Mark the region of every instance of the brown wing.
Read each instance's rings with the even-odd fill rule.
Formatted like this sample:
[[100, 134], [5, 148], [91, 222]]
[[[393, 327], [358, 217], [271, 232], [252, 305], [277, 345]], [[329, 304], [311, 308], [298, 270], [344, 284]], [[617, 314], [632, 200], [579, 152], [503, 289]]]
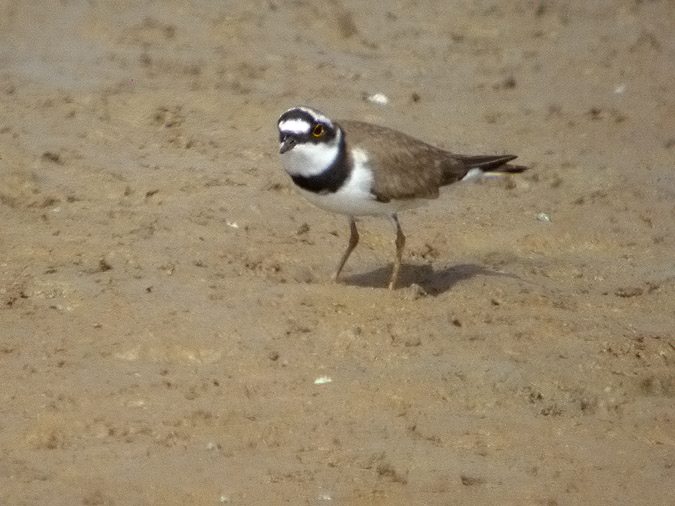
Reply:
[[371, 159], [371, 166], [374, 172], [373, 194], [379, 199], [386, 202], [392, 199], [437, 198], [439, 186], [454, 182], [462, 178], [468, 171], [466, 164], [448, 152], [425, 143], [400, 132], [388, 128], [357, 121], [344, 120], [339, 122], [345, 132], [345, 140], [348, 147], [362, 147], [374, 155], [377, 162]]

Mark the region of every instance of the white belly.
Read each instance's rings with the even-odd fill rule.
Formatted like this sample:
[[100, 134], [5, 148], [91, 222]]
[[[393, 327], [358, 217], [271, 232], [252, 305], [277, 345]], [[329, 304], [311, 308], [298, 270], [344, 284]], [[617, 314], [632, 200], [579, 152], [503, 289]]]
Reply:
[[352, 216], [363, 216], [390, 215], [401, 210], [401, 206], [391, 202], [387, 203], [383, 203], [376, 200], [369, 195], [361, 198], [350, 195], [342, 191], [328, 194], [318, 194], [304, 190], [300, 190], [301, 194], [309, 201], [318, 207], [331, 212]]
[[390, 215], [403, 210], [417, 207], [425, 203], [425, 199], [410, 199], [386, 202], [379, 202], [371, 193], [372, 175], [370, 171], [357, 164], [349, 178], [339, 190], [333, 193], [326, 193], [320, 194], [300, 189], [301, 194], [308, 200], [316, 206], [331, 212], [352, 216], [365, 216]]
[[[368, 166], [368, 156], [358, 148], [351, 151], [354, 167], [349, 177], [338, 191], [331, 193], [316, 193], [299, 188], [300, 193], [308, 200], [317, 206], [328, 211], [349, 216], [364, 216], [391, 215], [402, 210], [417, 207], [425, 203], [425, 199], [411, 199], [392, 201], [386, 203], [378, 201], [371, 193], [373, 178], [372, 172]], [[282, 162], [289, 175], [295, 175], [312, 176], [329, 166], [336, 155], [334, 151], [328, 150], [323, 146], [303, 145], [295, 148], [287, 154], [282, 156]], [[321, 164], [317, 162], [320, 154], [323, 158]]]

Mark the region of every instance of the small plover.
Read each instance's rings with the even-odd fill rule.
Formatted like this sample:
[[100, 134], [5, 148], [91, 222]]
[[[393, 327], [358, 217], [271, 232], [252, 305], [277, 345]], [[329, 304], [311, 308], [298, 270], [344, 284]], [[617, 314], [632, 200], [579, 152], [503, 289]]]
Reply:
[[348, 216], [350, 235], [348, 245], [339, 262], [333, 278], [337, 280], [347, 260], [359, 241], [355, 218], [361, 216], [389, 216], [396, 227], [396, 253], [388, 289], [393, 289], [397, 282], [405, 240], [397, 215], [400, 211], [420, 206], [428, 200], [438, 198], [440, 187], [472, 178], [485, 172], [520, 173], [528, 168], [507, 163], [517, 158], [513, 155], [458, 155], [433, 146], [392, 129], [360, 121], [333, 121], [321, 112], [306, 106], [298, 106], [285, 111], [278, 120], [280, 153], [283, 166], [302, 195], [319, 208]]

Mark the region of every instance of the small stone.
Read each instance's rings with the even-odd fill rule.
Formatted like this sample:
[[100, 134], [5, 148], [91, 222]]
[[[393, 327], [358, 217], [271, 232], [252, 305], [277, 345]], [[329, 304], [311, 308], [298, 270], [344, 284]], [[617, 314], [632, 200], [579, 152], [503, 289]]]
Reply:
[[426, 297], [428, 294], [425, 289], [421, 286], [415, 283], [413, 283], [408, 287], [407, 292], [405, 298], [411, 300], [417, 300]]
[[643, 289], [639, 287], [621, 287], [616, 289], [614, 293], [617, 297], [628, 298], [643, 295]]
[[59, 164], [63, 164], [63, 162], [59, 153], [54, 152], [50, 151], [46, 151], [42, 154], [42, 158], [45, 160], [51, 161], [51, 162]]
[[482, 478], [474, 477], [463, 475], [461, 475], [460, 477], [462, 485], [469, 486], [480, 485], [486, 482]]
[[422, 343], [420, 338], [418, 337], [413, 337], [406, 339], [404, 342], [404, 346], [407, 347], [416, 347], [421, 346]]
[[111, 270], [112, 270], [113, 267], [107, 261], [104, 257], [99, 260], [98, 268], [98, 272], [105, 272]]
[[367, 101], [377, 105], [386, 105], [389, 103], [389, 99], [385, 94], [381, 93], [374, 93], [376, 94], [366, 95], [365, 100]]

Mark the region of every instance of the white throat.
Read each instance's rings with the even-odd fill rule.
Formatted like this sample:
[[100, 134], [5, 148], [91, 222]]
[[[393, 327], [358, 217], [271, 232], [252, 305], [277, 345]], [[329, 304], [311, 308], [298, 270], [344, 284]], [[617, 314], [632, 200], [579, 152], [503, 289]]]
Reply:
[[299, 176], [308, 177], [315, 176], [320, 174], [329, 168], [339, 155], [340, 143], [342, 132], [338, 129], [335, 137], [330, 143], [323, 142], [315, 143], [309, 142], [297, 144], [290, 150], [285, 153], [281, 154], [281, 160], [285, 170], [292, 176]]

